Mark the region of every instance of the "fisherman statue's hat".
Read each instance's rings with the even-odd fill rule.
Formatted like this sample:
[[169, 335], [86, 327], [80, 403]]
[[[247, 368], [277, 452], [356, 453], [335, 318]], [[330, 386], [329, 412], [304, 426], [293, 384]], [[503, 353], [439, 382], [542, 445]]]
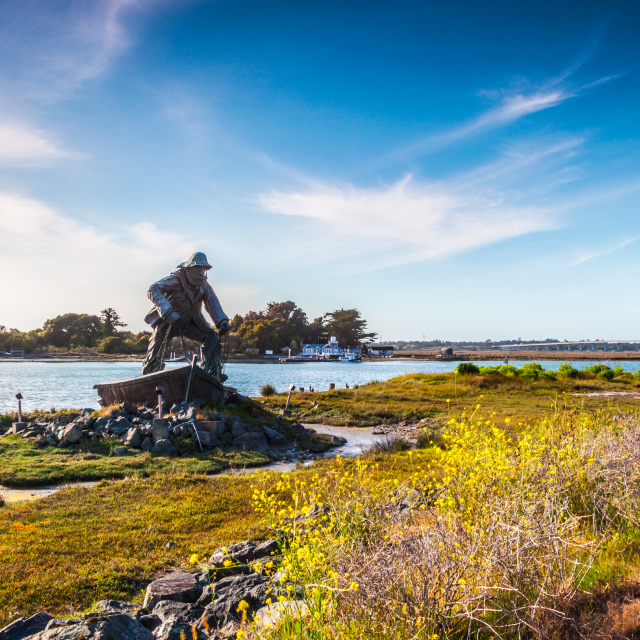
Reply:
[[187, 261], [182, 263], [178, 265], [178, 268], [186, 268], [199, 266], [200, 267], [204, 267], [208, 270], [212, 268], [208, 262], [206, 256], [203, 252], [195, 252]]

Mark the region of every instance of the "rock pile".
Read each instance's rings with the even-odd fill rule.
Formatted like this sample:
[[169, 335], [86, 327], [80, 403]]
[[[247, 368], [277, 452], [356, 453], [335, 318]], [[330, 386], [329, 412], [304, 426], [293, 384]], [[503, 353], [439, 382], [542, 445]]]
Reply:
[[[8, 434], [20, 434], [24, 438], [33, 439], [37, 446], [67, 447], [79, 443], [106, 438], [118, 441], [123, 445], [112, 450], [115, 455], [126, 455], [130, 449], [149, 451], [157, 455], [178, 455], [178, 449], [175, 443], [177, 439], [190, 440], [196, 449], [204, 451], [219, 448], [224, 452], [239, 450], [276, 453], [278, 458], [293, 460], [306, 459], [323, 450], [343, 444], [343, 439], [335, 438], [319, 443], [316, 432], [299, 424], [289, 424], [281, 420], [274, 420], [269, 424], [251, 425], [233, 413], [225, 412], [208, 413], [204, 419], [196, 419], [201, 408], [198, 402], [187, 404], [175, 404], [170, 410], [168, 417], [160, 419], [146, 406], [137, 407], [129, 403], [123, 403], [107, 416], [95, 418], [93, 409], [85, 409], [81, 412], [29, 422], [15, 423]], [[313, 452], [309, 448], [310, 441], [315, 446]]]
[[39, 613], [29, 618], [18, 619], [0, 631], [0, 640], [70, 640], [79, 638], [101, 640], [177, 640], [181, 638], [215, 639], [234, 638], [241, 625], [255, 619], [257, 626], [268, 624], [276, 628], [283, 615], [290, 618], [305, 615], [308, 609], [300, 600], [301, 592], [284, 583], [278, 570], [281, 544], [276, 539], [257, 544], [249, 540], [216, 551], [198, 573], [173, 572], [148, 585], [142, 607], [128, 602], [105, 600], [97, 604], [98, 612], [67, 620], [56, 619], [46, 613]]

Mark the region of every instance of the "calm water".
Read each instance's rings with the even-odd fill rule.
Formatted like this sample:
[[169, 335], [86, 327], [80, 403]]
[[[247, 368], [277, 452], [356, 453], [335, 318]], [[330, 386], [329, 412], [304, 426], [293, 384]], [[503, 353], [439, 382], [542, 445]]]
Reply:
[[[57, 408], [98, 408], [96, 392], [92, 388], [95, 383], [131, 378], [141, 374], [141, 364], [128, 362], [118, 363], [61, 363], [24, 361], [8, 362], [0, 362], [0, 412], [17, 410], [15, 396], [19, 391], [24, 396], [23, 405], [25, 410]], [[382, 381], [406, 373], [422, 372], [426, 373], [451, 372], [459, 362], [415, 361], [381, 361], [355, 364], [346, 363], [264, 364], [229, 363], [224, 370], [230, 378], [227, 383], [246, 395], [257, 396], [263, 384], [271, 383], [280, 391], [285, 391], [291, 383], [306, 389], [312, 387], [318, 391], [327, 390], [330, 383], [335, 383], [338, 388], [377, 380]], [[627, 371], [634, 372], [640, 368], [640, 362], [624, 362], [620, 365]], [[562, 361], [539, 361], [544, 368], [556, 370]], [[573, 363], [576, 368], [588, 366], [590, 362]], [[475, 363], [481, 365], [497, 365], [501, 361]], [[521, 366], [524, 361], [512, 362], [515, 366]], [[175, 364], [166, 367], [185, 365]]]

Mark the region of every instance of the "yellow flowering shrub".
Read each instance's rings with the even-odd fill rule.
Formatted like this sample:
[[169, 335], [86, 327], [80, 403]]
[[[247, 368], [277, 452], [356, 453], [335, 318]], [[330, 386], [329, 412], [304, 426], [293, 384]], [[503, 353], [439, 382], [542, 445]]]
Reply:
[[640, 459], [640, 427], [635, 420], [615, 421], [604, 415], [584, 414], [564, 420], [545, 421], [522, 427], [517, 439], [491, 421], [464, 416], [449, 421], [442, 436], [442, 447], [426, 452], [407, 452], [413, 471], [402, 478], [376, 479], [377, 469], [366, 456], [356, 460], [339, 459], [311, 474], [262, 475], [254, 489], [255, 508], [283, 540], [279, 601], [299, 589], [311, 615], [279, 629], [277, 638], [454, 638], [478, 633], [483, 637], [520, 637], [524, 633], [541, 635], [562, 606], [578, 593], [603, 544], [625, 528], [638, 526], [638, 463]]

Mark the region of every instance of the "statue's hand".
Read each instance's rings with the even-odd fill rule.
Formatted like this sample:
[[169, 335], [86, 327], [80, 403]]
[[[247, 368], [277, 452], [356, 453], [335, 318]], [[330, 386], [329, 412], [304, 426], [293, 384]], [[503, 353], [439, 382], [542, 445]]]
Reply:
[[229, 321], [225, 319], [225, 320], [221, 321], [221, 322], [218, 328], [219, 335], [222, 337], [230, 331], [230, 328]]
[[168, 324], [174, 325], [180, 322], [180, 317], [178, 313], [174, 311], [171, 311], [166, 317], [165, 315], [165, 320], [170, 323]]

